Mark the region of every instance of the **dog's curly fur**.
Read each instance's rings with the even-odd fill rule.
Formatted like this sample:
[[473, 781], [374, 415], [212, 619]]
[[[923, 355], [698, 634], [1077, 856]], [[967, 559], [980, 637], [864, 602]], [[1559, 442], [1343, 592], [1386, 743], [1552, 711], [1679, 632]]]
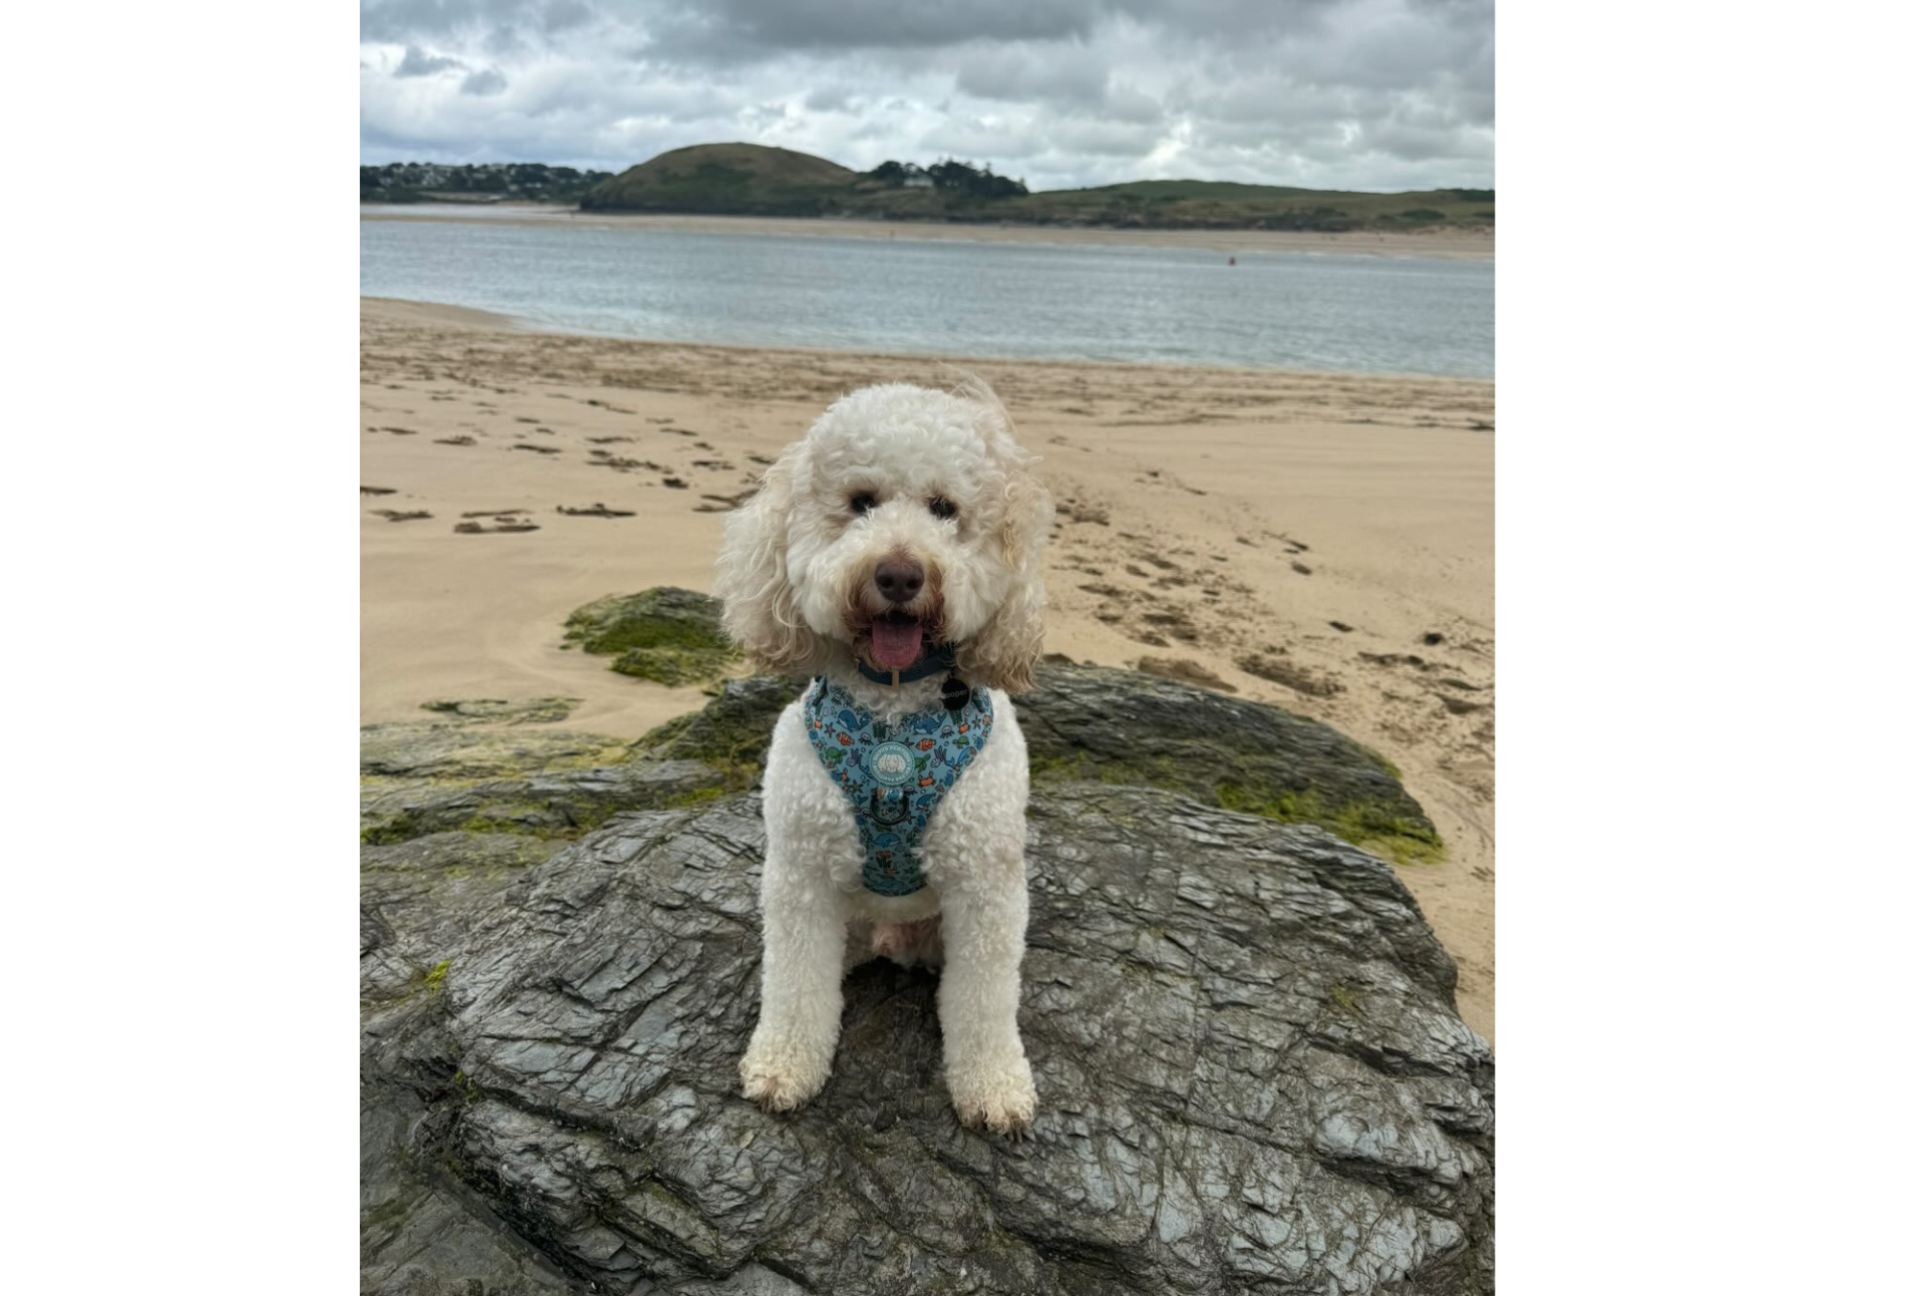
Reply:
[[994, 737], [937, 809], [923, 840], [926, 887], [909, 897], [881, 897], [861, 887], [862, 850], [851, 810], [811, 749], [798, 701], [784, 712], [775, 728], [764, 780], [768, 849], [762, 884], [764, 944], [761, 1018], [740, 1068], [746, 1095], [773, 1110], [787, 1110], [810, 1100], [827, 1081], [838, 1036], [848, 944], [907, 963], [943, 961], [939, 1006], [950, 1095], [961, 1120], [1005, 1134], [1028, 1126], [1037, 1098], [1016, 1022], [1028, 905], [1023, 854], [1028, 783], [1026, 746], [1006, 694], [1029, 688], [1041, 641], [1045, 598], [1039, 561], [1054, 509], [998, 398], [971, 377], [950, 393], [897, 383], [866, 388], [840, 399], [767, 471], [759, 494], [728, 519], [716, 579], [729, 635], [764, 669], [829, 676], [884, 718], [938, 704], [940, 677], [889, 687], [861, 676], [855, 658], [873, 660], [870, 624], [893, 607], [875, 585], [881, 562], [912, 562], [925, 573], [924, 587], [902, 610], [920, 622], [925, 643], [954, 642], [960, 677], [993, 693]]

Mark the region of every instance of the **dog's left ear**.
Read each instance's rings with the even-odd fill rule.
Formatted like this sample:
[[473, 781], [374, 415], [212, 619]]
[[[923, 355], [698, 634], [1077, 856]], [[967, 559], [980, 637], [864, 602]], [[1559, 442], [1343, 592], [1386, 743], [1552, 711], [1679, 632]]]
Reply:
[[1055, 511], [1051, 496], [1032, 472], [1037, 458], [1014, 444], [997, 401], [993, 403], [1004, 430], [997, 440], [1007, 475], [1000, 538], [1003, 560], [1012, 577], [1011, 593], [983, 629], [962, 646], [956, 663], [960, 675], [967, 683], [1018, 693], [1034, 688], [1032, 671], [1040, 655], [1044, 630], [1043, 615], [1046, 602], [1041, 558]]

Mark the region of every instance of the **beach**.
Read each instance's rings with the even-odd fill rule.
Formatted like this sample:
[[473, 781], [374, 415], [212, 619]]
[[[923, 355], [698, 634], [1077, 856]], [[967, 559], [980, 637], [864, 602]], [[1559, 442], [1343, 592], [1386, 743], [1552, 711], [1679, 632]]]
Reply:
[[481, 220], [507, 224], [698, 233], [767, 234], [803, 237], [1194, 248], [1226, 252], [1315, 252], [1373, 256], [1494, 259], [1496, 236], [1493, 228], [1390, 231], [1301, 231], [1257, 229], [1128, 229], [1074, 226], [684, 214], [585, 213], [568, 206], [520, 203], [471, 204], [364, 204], [360, 219], [412, 221]]
[[[1494, 1040], [1493, 383], [1475, 380], [1213, 368], [998, 360], [966, 362], [1004, 399], [1060, 508], [1046, 572], [1051, 603], [1046, 649], [1077, 661], [1169, 671], [1328, 722], [1389, 758], [1448, 845], [1444, 860], [1395, 866], [1460, 968], [1459, 1005], [1467, 1024]], [[702, 693], [636, 681], [561, 646], [560, 625], [569, 611], [599, 596], [666, 584], [709, 591], [722, 517], [753, 488], [754, 476], [838, 394], [873, 381], [948, 382], [937, 363], [921, 357], [656, 343], [535, 332], [483, 312], [362, 298], [362, 722], [417, 718], [433, 698], [582, 698], [567, 726], [628, 739], [702, 704]]]

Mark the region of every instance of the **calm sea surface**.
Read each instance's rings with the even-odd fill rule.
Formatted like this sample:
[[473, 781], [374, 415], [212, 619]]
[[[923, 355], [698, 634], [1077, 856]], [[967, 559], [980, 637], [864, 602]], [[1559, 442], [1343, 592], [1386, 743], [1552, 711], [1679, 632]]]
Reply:
[[545, 328], [655, 340], [865, 350], [954, 356], [1071, 359], [1492, 377], [1494, 364], [1494, 262], [1277, 252], [1240, 253], [1236, 267], [1212, 250], [678, 232], [506, 224], [464, 214], [434, 221], [362, 220], [361, 294], [449, 303], [515, 315]]

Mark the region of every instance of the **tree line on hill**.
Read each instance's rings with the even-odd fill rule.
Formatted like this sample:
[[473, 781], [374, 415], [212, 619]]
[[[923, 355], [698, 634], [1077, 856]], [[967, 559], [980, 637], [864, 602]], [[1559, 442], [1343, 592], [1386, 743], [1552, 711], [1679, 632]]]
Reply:
[[888, 160], [861, 175], [891, 188], [928, 187], [984, 199], [993, 199], [1023, 196], [1029, 192], [1023, 181], [995, 175], [990, 163], [979, 169], [950, 158], [924, 168], [915, 163]]

